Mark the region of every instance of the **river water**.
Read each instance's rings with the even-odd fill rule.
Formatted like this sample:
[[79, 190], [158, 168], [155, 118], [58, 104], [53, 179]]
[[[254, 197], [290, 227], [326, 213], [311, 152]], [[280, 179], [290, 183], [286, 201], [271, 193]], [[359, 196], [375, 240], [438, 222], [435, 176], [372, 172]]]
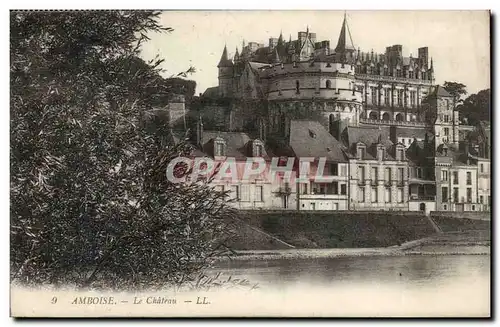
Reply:
[[[279, 307], [278, 315], [310, 315], [311, 311], [318, 316], [481, 316], [489, 316], [490, 298], [490, 255], [441, 255], [372, 256], [294, 259], [261, 259], [224, 261], [218, 263], [214, 270], [232, 278], [246, 279], [258, 286], [257, 292], [270, 295], [274, 303], [278, 298], [284, 301]], [[276, 312], [269, 309], [266, 313], [274, 316]]]

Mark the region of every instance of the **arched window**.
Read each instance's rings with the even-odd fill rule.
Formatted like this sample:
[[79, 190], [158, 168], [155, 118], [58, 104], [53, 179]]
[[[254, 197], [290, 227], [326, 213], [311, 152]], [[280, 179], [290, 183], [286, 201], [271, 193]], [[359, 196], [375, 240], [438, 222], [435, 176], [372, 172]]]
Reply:
[[378, 120], [378, 113], [375, 111], [371, 111], [369, 115], [369, 119], [376, 120]]
[[419, 207], [420, 211], [425, 211], [426, 210], [426, 206], [425, 203], [420, 203]]
[[396, 121], [402, 121], [404, 120], [404, 116], [400, 113], [399, 112], [396, 116]]
[[296, 80], [296, 93], [299, 94], [300, 92], [300, 84], [299, 80]]
[[332, 81], [328, 80], [326, 82], [326, 88], [329, 89], [331, 88], [331, 82]]
[[390, 119], [390, 117], [389, 112], [388, 114], [387, 112], [383, 114], [382, 119], [382, 120], [387, 121], [391, 120]]

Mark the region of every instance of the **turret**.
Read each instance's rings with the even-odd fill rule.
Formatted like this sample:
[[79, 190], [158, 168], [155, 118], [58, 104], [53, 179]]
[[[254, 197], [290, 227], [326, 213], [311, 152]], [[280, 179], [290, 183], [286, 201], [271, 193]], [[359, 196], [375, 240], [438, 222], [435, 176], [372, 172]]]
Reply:
[[431, 81], [435, 80], [434, 79], [434, 75], [433, 60], [431, 56], [431, 58], [430, 67], [428, 73], [428, 79]]
[[232, 92], [232, 85], [233, 67], [233, 63], [228, 57], [227, 48], [225, 44], [221, 58], [217, 66], [219, 71], [218, 73], [219, 85], [219, 95], [223, 97], [229, 96]]

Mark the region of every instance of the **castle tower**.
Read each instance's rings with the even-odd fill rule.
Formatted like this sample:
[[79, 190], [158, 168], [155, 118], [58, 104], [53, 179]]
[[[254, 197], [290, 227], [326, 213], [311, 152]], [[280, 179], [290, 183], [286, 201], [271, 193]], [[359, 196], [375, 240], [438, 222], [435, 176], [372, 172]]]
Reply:
[[219, 87], [219, 95], [223, 97], [227, 97], [232, 95], [232, 88], [233, 66], [233, 62], [228, 58], [227, 47], [225, 46], [220, 60], [217, 66], [219, 71], [218, 73]]
[[435, 137], [435, 145], [436, 149], [442, 144], [452, 145], [454, 147], [458, 148], [458, 126], [455, 122], [455, 111], [453, 97], [450, 93], [445, 90], [442, 86], [437, 85], [431, 94], [430, 99], [431, 108], [435, 113], [434, 131]]

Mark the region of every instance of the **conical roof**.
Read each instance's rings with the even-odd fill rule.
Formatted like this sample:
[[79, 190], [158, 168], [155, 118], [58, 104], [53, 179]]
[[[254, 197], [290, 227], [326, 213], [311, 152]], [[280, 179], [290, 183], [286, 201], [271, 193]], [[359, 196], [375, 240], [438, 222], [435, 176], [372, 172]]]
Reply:
[[340, 53], [352, 51], [354, 52], [355, 50], [349, 30], [347, 23], [346, 14], [344, 14], [344, 18], [342, 26], [337, 45], [335, 49], [335, 53]]
[[217, 67], [229, 67], [233, 66], [233, 65], [232, 61], [228, 59], [228, 57], [227, 48], [225, 44], [224, 49], [221, 58]]

